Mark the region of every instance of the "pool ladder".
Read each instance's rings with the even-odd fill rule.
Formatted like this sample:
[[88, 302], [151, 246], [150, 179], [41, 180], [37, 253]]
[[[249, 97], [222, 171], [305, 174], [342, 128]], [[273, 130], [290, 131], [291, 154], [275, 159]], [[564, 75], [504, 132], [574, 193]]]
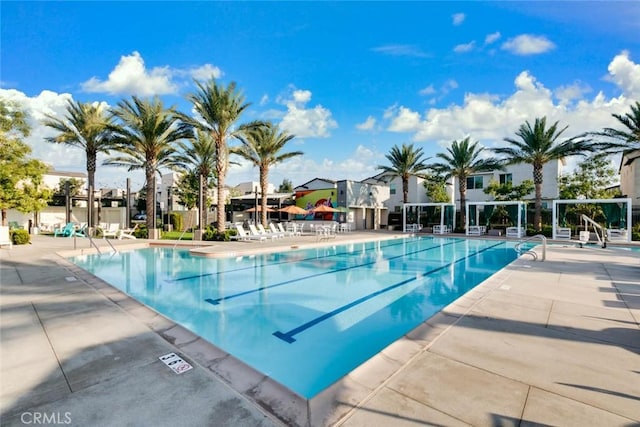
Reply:
[[546, 255], [547, 239], [543, 234], [538, 234], [525, 239], [520, 241], [515, 245], [514, 250], [520, 255], [526, 254], [532, 256], [534, 260], [538, 259], [537, 253], [531, 250], [526, 250], [522, 249], [522, 244], [533, 240], [537, 239], [541, 240], [542, 244], [542, 256], [540, 260], [541, 262], [546, 260]]

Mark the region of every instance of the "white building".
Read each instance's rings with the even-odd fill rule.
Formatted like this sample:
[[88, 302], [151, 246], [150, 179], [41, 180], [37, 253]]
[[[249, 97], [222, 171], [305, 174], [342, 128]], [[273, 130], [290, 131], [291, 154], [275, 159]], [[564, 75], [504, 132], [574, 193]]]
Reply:
[[632, 199], [632, 205], [635, 210], [640, 210], [640, 150], [633, 150], [623, 154], [621, 161], [619, 170], [620, 178], [620, 189], [623, 197], [628, 197]]

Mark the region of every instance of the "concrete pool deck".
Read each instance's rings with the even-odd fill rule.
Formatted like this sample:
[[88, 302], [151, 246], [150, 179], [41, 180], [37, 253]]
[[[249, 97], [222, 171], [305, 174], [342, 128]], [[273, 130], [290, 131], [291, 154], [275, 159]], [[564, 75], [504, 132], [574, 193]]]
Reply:
[[[33, 236], [33, 244], [0, 249], [0, 425], [34, 424], [34, 416], [72, 425], [173, 425], [196, 426], [342, 425], [346, 426], [399, 425], [435, 425], [514, 426], [523, 425], [628, 426], [640, 424], [640, 253], [610, 249], [578, 248], [572, 245], [548, 247], [546, 262], [535, 262], [528, 257], [521, 257], [307, 403], [307, 411], [283, 389], [179, 327], [74, 266], [57, 253], [72, 250], [91, 251], [87, 240]], [[363, 240], [395, 234], [370, 232], [339, 235], [335, 240], [317, 242], [314, 236], [259, 242], [211, 242], [206, 252], [241, 252]], [[158, 360], [159, 356], [176, 351], [195, 367], [178, 376]], [[113, 241], [114, 245], [134, 247], [145, 241]]]

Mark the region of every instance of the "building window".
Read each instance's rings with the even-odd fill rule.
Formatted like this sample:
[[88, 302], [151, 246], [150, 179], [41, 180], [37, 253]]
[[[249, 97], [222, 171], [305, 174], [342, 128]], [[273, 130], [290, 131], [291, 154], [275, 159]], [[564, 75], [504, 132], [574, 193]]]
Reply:
[[390, 184], [390, 195], [395, 195], [396, 193], [396, 184]]
[[470, 176], [472, 177], [467, 177], [467, 189], [482, 189], [483, 187], [483, 177], [481, 176]]
[[509, 183], [512, 183], [512, 174], [510, 173], [506, 174], [499, 174], [499, 183], [502, 185]]

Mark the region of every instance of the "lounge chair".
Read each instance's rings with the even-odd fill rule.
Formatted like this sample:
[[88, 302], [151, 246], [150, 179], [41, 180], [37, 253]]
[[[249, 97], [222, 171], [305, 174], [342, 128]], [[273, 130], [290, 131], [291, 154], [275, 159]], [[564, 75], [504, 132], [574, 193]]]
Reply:
[[607, 235], [607, 239], [610, 241], [627, 241], [628, 239], [627, 230], [625, 229], [607, 229], [606, 231]]
[[506, 237], [511, 237], [520, 238], [524, 236], [524, 231], [523, 227], [507, 227], [506, 230]]
[[484, 226], [469, 226], [467, 229], [467, 235], [479, 235], [477, 236], [484, 235], [486, 232], [486, 227]]
[[561, 240], [570, 240], [571, 238], [571, 228], [565, 227], [557, 227], [556, 230], [556, 239]]
[[261, 232], [260, 229], [255, 226], [257, 225], [250, 224], [249, 227], [250, 231], [250, 235], [255, 236], [260, 236], [265, 238], [269, 237], [273, 240], [279, 237], [279, 236], [274, 235], [267, 233], [263, 226], [260, 223], [259, 226], [262, 230]]
[[119, 240], [126, 239], [136, 239], [136, 238], [133, 234], [137, 229], [139, 225], [140, 224], [134, 224], [136, 225], [132, 228], [124, 229], [120, 229], [117, 235], [117, 236]]
[[59, 237], [57, 236], [66, 237], [72, 237], [75, 233], [75, 225], [73, 222], [69, 222], [63, 227], [54, 229], [54, 237]]
[[274, 223], [269, 223], [269, 228], [271, 233], [277, 235], [281, 238], [285, 237], [287, 235], [286, 232], [280, 231], [277, 229]]
[[114, 238], [118, 238], [118, 235], [120, 231], [120, 225], [116, 223], [112, 223], [107, 225], [109, 226], [105, 228], [101, 228], [102, 232], [102, 237], [105, 238], [109, 237]]
[[12, 249], [12, 243], [9, 230], [10, 230], [9, 226], [0, 226], [0, 247], [5, 246], [9, 246], [9, 249]]
[[[258, 240], [262, 242], [262, 241], [266, 240], [266, 236], [264, 236], [257, 234], [250, 234], [246, 232], [242, 226], [243, 225], [238, 225], [237, 224], [236, 229], [238, 233], [236, 236], [231, 236], [232, 241], [233, 240], [242, 240], [246, 241], [253, 240]], [[250, 226], [250, 227], [254, 227], [255, 230], [255, 226], [251, 225]]]
[[279, 223], [274, 227], [278, 228], [276, 229], [285, 236], [294, 236], [296, 235], [296, 231], [292, 230], [290, 231], [286, 231], [283, 227], [281, 223]]

